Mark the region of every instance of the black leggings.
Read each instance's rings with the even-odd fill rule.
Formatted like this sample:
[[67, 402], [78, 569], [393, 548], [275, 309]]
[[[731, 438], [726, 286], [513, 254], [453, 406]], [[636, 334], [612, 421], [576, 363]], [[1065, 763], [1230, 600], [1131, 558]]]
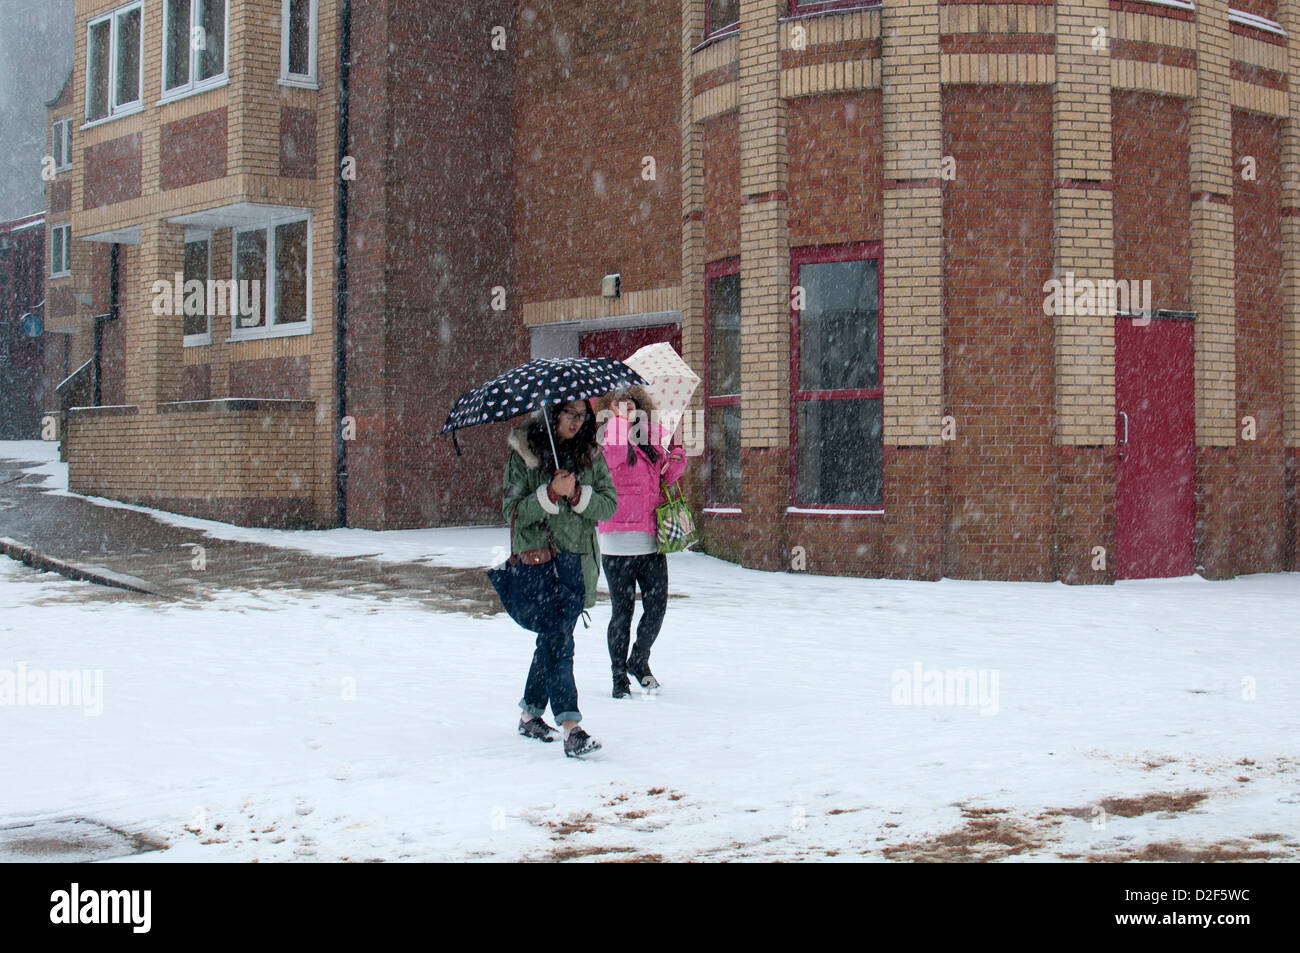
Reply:
[[[634, 674], [647, 672], [651, 647], [658, 636], [665, 614], [668, 596], [668, 581], [666, 557], [663, 553], [632, 556], [602, 556], [602, 564], [610, 591], [612, 613], [608, 631], [608, 643], [614, 680], [625, 679], [629, 670]], [[643, 611], [637, 630], [637, 639], [629, 654], [628, 647], [637, 584], [641, 588]]]

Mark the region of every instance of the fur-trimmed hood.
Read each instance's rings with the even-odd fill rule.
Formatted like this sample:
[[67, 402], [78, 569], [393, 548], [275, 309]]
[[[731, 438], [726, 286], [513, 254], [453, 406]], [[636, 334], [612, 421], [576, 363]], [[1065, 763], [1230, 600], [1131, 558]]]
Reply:
[[541, 461], [530, 448], [528, 442], [528, 431], [531, 424], [524, 424], [512, 430], [508, 439], [508, 446], [518, 454], [530, 470], [538, 469]]

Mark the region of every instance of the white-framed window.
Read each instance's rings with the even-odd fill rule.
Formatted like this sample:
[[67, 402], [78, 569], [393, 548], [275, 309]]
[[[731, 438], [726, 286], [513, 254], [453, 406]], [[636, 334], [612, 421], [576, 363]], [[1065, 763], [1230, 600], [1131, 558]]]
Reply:
[[143, 4], [137, 1], [89, 21], [87, 26], [86, 67], [87, 80], [86, 99], [86, 121], [93, 122], [115, 117], [142, 108], [142, 34]]
[[54, 160], [54, 168], [56, 172], [65, 170], [71, 167], [72, 161], [71, 139], [72, 131], [72, 119], [63, 119], [53, 123], [51, 129], [51, 154]]
[[70, 224], [52, 226], [50, 233], [50, 278], [65, 277], [71, 274], [70, 252], [71, 230]]
[[164, 0], [163, 65], [162, 86], [164, 98], [175, 97], [222, 83], [227, 77], [228, 0]]
[[[187, 347], [211, 344], [211, 316], [209, 312], [209, 301], [211, 285], [211, 231], [187, 229], [185, 239], [182, 280], [183, 284], [183, 345]], [[200, 294], [191, 294], [201, 288]], [[199, 285], [190, 284], [197, 281]]]
[[281, 83], [317, 88], [318, 18], [318, 0], [282, 0], [281, 29], [282, 48], [281, 53]]
[[299, 212], [255, 226], [233, 229], [232, 262], [237, 306], [232, 309], [232, 339], [267, 337], [310, 332], [311, 323], [310, 305], [311, 293], [310, 215]]

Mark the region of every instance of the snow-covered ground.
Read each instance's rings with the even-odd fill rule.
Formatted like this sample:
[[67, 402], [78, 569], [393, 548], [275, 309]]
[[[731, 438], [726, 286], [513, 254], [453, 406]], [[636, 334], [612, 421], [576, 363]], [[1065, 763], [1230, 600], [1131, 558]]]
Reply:
[[[232, 591], [200, 606], [100, 597], [96, 588], [0, 561], [0, 828], [27, 820], [81, 816], [170, 845], [134, 860], [747, 859], [980, 859], [1300, 857], [1300, 638], [1300, 575], [1263, 575], [1216, 583], [1194, 578], [1078, 588], [1055, 584], [889, 581], [759, 573], [694, 553], [669, 557], [673, 598], [652, 662], [665, 687], [658, 696], [610, 699], [604, 602], [577, 633], [576, 671], [586, 726], [606, 747], [588, 762], [565, 759], [559, 746], [520, 739], [513, 731], [532, 639], [503, 616], [483, 620], [350, 596]], [[186, 519], [281, 545], [356, 547], [357, 552], [483, 566], [505, 533], [494, 528], [389, 533], [253, 531]], [[59, 670], [90, 673], [78, 703], [53, 706], [2, 695], [5, 671], [13, 684], [20, 667], [32, 686]], [[45, 464], [57, 493], [58, 464]]]

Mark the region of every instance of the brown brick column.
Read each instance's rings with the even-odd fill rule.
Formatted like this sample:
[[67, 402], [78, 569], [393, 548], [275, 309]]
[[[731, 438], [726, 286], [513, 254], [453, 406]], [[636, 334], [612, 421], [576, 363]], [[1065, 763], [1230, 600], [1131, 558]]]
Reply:
[[1231, 50], [1227, 0], [1203, 0], [1197, 4], [1197, 95], [1191, 106], [1190, 151], [1191, 204], [1190, 208], [1192, 309], [1197, 313], [1195, 333], [1196, 391], [1197, 497], [1196, 560], [1209, 578], [1229, 577], [1235, 574], [1231, 553], [1232, 528], [1234, 523], [1233, 448], [1236, 442], [1234, 256], [1232, 195]]
[[[1114, 319], [1110, 313], [1075, 314], [1044, 316], [1054, 327], [1056, 427], [1054, 437], [1056, 450], [1054, 575], [1072, 584], [1113, 582], [1115, 555], [1114, 512]], [[1110, 65], [1109, 47], [1098, 43], [1095, 28], [1110, 29], [1109, 0], [1081, 0], [1056, 6], [1056, 81], [1053, 87], [1053, 276], [1065, 283], [1068, 275], [1095, 282], [1114, 279]], [[1102, 545], [1107, 554], [1106, 570], [1095, 570], [1093, 549]]]
[[790, 370], [789, 366], [790, 310], [786, 133], [786, 106], [780, 96], [779, 17], [787, 11], [783, 0], [740, 0], [739, 113], [741, 160], [741, 351], [743, 404], [742, 417], [742, 505], [746, 527], [743, 548], [744, 565], [772, 571], [790, 567], [784, 527], [788, 495]]
[[142, 224], [141, 244], [132, 248], [134, 261], [124, 275], [120, 287], [121, 318], [124, 322], [126, 363], [126, 403], [140, 405], [143, 410], [152, 411], [155, 404], [179, 399], [183, 341], [183, 319], [181, 315], [153, 314], [154, 282], [163, 279], [170, 286], [175, 283], [175, 275], [183, 269], [184, 227], [155, 221]]

